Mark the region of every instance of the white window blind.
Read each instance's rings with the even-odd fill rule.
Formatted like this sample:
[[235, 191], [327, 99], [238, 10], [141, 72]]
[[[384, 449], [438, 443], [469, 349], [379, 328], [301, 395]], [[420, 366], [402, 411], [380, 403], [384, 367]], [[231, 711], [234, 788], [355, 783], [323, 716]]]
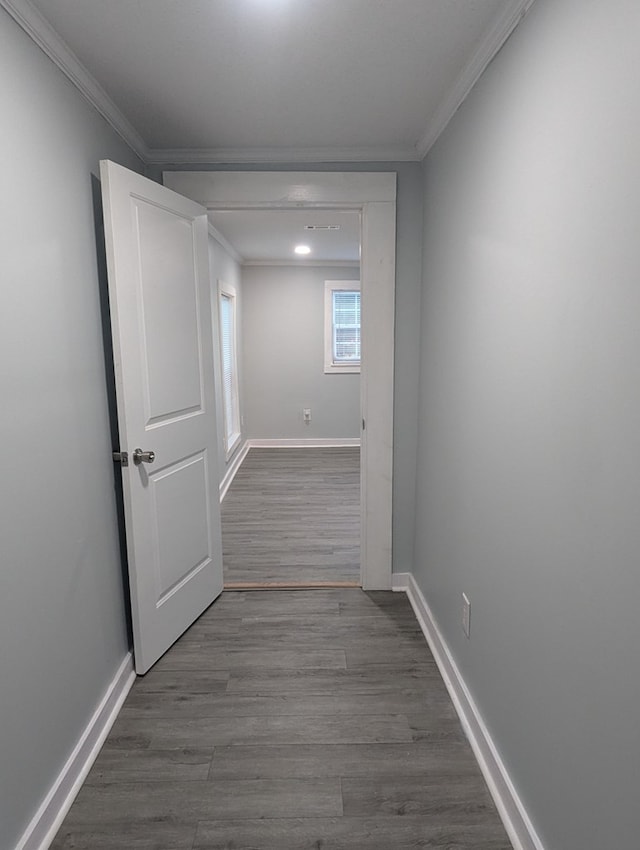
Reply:
[[227, 455], [231, 452], [240, 438], [239, 397], [235, 336], [236, 338], [235, 292], [221, 287], [220, 294], [220, 326], [222, 374], [223, 413], [225, 444]]
[[360, 361], [360, 291], [344, 291], [333, 291], [333, 363]]

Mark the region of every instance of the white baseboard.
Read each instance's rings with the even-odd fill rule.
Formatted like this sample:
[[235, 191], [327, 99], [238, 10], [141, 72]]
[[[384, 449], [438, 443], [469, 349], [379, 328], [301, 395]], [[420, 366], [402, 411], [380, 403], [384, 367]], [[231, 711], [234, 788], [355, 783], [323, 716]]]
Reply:
[[289, 438], [273, 439], [270, 438], [266, 439], [251, 439], [247, 441], [249, 447], [264, 448], [294, 448], [317, 447], [347, 447], [360, 445], [360, 438]]
[[544, 850], [544, 846], [536, 832], [503, 762], [477, 706], [434, 619], [426, 600], [411, 573], [397, 573], [392, 575], [392, 590], [406, 592], [447, 688], [506, 830], [515, 850]]
[[248, 441], [245, 441], [241, 448], [237, 451], [227, 469], [219, 488], [219, 494], [220, 502], [222, 502], [239, 468], [246, 456], [250, 447]]
[[14, 850], [47, 850], [52, 842], [81, 787], [102, 746], [136, 677], [133, 666], [132, 654], [128, 652], [72, 752], [42, 803], [16, 846]]
[[409, 581], [412, 577], [411, 573], [392, 573], [392, 591], [408, 593]]

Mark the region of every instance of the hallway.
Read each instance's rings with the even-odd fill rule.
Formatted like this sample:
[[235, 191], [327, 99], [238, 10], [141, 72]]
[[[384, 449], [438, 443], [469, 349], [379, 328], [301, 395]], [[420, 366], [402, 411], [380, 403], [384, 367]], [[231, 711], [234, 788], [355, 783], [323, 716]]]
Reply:
[[423, 847], [463, 850], [509, 850], [510, 845], [432, 657], [405, 594], [388, 592], [365, 593], [358, 589], [224, 593], [145, 677], [137, 680], [87, 780], [53, 844], [53, 850], [313, 850], [406, 850]]

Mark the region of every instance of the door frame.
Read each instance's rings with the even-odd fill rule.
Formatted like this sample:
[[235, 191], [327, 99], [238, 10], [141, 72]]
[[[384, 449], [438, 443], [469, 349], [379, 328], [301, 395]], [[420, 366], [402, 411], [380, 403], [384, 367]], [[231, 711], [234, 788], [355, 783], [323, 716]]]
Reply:
[[391, 589], [392, 556], [393, 410], [395, 295], [396, 205], [396, 172], [346, 172], [164, 171], [163, 176], [164, 185], [196, 201], [209, 210], [230, 209], [346, 209], [361, 212], [362, 354], [361, 377], [361, 409], [364, 426], [361, 430], [361, 582], [364, 590]]

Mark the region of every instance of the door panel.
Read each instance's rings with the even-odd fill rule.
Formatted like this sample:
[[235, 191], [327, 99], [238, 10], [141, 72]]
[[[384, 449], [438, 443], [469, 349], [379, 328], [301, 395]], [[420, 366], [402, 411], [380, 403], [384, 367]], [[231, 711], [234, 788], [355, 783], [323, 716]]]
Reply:
[[200, 309], [194, 263], [194, 222], [134, 198], [140, 269], [138, 278], [141, 330], [145, 368], [145, 398], [147, 402], [147, 423], [155, 423], [177, 416], [202, 410], [202, 360], [199, 344]]
[[[122, 469], [136, 671], [145, 673], [223, 589], [212, 337], [206, 211], [198, 205], [107, 160], [101, 164], [111, 314], [121, 451], [129, 452], [130, 464]], [[134, 449], [155, 452], [153, 462], [133, 463]]]
[[[157, 576], [156, 605], [160, 607], [185, 582], [206, 566], [211, 559], [212, 547], [211, 509], [208, 503], [207, 473], [207, 460], [205, 452], [200, 452], [196, 455], [150, 475], [151, 496], [153, 504]], [[193, 508], [186, 514], [176, 511], [176, 505], [188, 505]]]

